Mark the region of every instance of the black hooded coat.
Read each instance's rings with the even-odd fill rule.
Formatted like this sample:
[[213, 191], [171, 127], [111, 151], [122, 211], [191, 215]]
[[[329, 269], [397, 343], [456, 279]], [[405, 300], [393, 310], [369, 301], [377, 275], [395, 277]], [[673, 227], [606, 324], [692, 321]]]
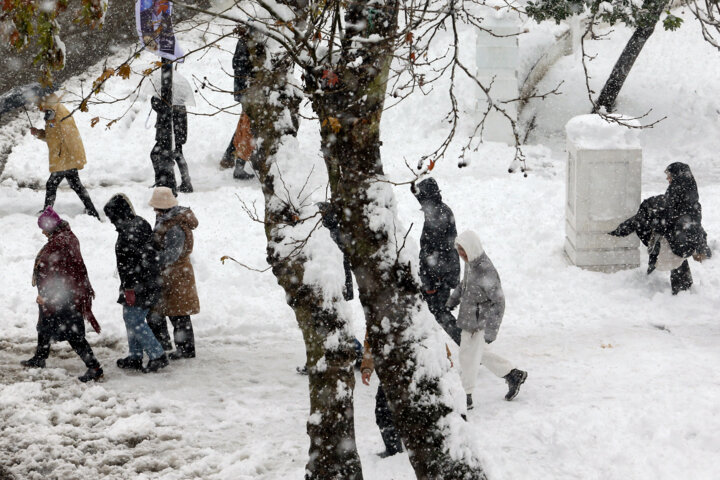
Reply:
[[136, 215], [128, 199], [122, 193], [112, 197], [104, 207], [105, 214], [117, 230], [118, 236], [115, 247], [117, 266], [121, 282], [118, 303], [126, 305], [124, 290], [134, 290], [136, 300], [134, 306], [149, 309], [159, 300], [161, 286], [158, 256], [152, 246], [153, 229], [147, 221], [141, 217]]
[[425, 219], [420, 240], [420, 267], [419, 274], [424, 291], [436, 290], [442, 287], [456, 288], [459, 283], [461, 269], [459, 257], [454, 245], [457, 234], [454, 217], [451, 209], [443, 202], [437, 183], [432, 177], [422, 181], [413, 189], [413, 193], [419, 202], [424, 213]]

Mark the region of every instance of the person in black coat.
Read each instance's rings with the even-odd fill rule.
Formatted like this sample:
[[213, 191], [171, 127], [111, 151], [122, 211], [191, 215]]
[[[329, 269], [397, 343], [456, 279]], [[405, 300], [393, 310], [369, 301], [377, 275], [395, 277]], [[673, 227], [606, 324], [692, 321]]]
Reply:
[[[157, 254], [152, 247], [152, 228], [146, 220], [135, 214], [132, 205], [125, 195], [117, 194], [112, 197], [104, 207], [104, 212], [118, 233], [115, 249], [118, 270], [121, 282], [118, 301], [123, 307], [123, 315], [127, 332], [129, 347], [129, 355], [116, 361], [119, 368], [142, 370], [146, 372], [154, 372], [168, 365], [168, 359], [161, 345], [146, 322], [146, 318], [152, 306], [158, 301], [160, 294], [160, 274]], [[144, 369], [142, 364], [143, 352], [147, 353], [149, 361]]]
[[[253, 76], [253, 68], [250, 57], [249, 42], [253, 41], [249, 32], [244, 27], [237, 27], [238, 38], [232, 62], [234, 81], [233, 97], [236, 102], [241, 102], [245, 91], [248, 87], [249, 83]], [[253, 175], [244, 170], [246, 161], [236, 156], [236, 149], [233, 135], [220, 163], [221, 167], [228, 168], [234, 168], [234, 178], [243, 180], [253, 178]]]
[[456, 288], [459, 283], [460, 273], [460, 260], [454, 245], [457, 234], [454, 217], [451, 209], [443, 202], [440, 190], [436, 181], [432, 178], [428, 178], [415, 185], [411, 184], [411, 190], [419, 202], [425, 218], [420, 241], [420, 268], [419, 272], [423, 296], [436, 320], [456, 344], [460, 344], [461, 329], [456, 325], [456, 320], [446, 305], [452, 289]]
[[648, 275], [656, 269], [671, 271], [671, 286], [673, 295], [690, 288], [693, 282], [687, 258], [691, 256], [698, 261], [711, 257], [712, 253], [707, 244], [707, 235], [702, 226], [702, 209], [696, 183], [689, 166], [678, 161], [669, 165], [665, 170], [669, 183], [665, 194], [651, 197], [642, 202], [637, 213], [608, 234], [621, 237], [636, 233], [648, 250]]

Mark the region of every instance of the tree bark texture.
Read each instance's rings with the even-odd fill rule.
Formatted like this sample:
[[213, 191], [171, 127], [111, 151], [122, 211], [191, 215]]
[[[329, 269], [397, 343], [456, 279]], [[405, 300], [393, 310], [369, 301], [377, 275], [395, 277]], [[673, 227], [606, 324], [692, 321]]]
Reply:
[[644, 0], [642, 9], [648, 11], [647, 15], [638, 25], [617, 61], [599, 96], [593, 111], [594, 114], [603, 106], [609, 113], [613, 110], [618, 96], [635, 62], [639, 56], [645, 44], [653, 33], [662, 13], [669, 4], [669, 0]]
[[[294, 135], [298, 130], [294, 121], [291, 126], [281, 120], [297, 114], [300, 98], [289, 85], [287, 79], [293, 65], [291, 61], [274, 56], [272, 71], [263, 68], [266, 53], [261, 41], [257, 42], [251, 39], [248, 44], [255, 73], [242, 99], [243, 111], [249, 116], [257, 147], [251, 158], [252, 165], [259, 178], [265, 199], [265, 213], [264, 218], [268, 259], [278, 283], [282, 286], [302, 332], [306, 348], [310, 399], [310, 415], [307, 424], [310, 446], [305, 478], [309, 480], [362, 480], [362, 468], [355, 444], [353, 395], [355, 380], [353, 363], [356, 356], [347, 321], [335, 306], [342, 298], [328, 302], [319, 287], [303, 282], [307, 259], [302, 253], [289, 257], [279, 252], [277, 247], [290, 238], [294, 227], [298, 225], [300, 212], [290, 203], [279, 201], [272, 165], [284, 135]], [[268, 97], [278, 94], [279, 102], [268, 103]], [[326, 341], [336, 337], [340, 339], [337, 343]]]
[[[333, 67], [339, 80], [331, 85], [322, 81], [329, 76], [326, 72], [306, 72], [306, 89], [321, 123], [322, 148], [329, 175], [332, 200], [344, 214], [340, 223], [344, 242], [347, 246], [365, 314], [369, 341], [379, 378], [390, 405], [395, 423], [408, 450], [410, 460], [418, 479], [486, 479], [478, 458], [454, 458], [446, 442], [445, 418], [452, 414], [452, 407], [446, 403], [440, 387], [440, 378], [418, 371], [417, 339], [412, 331], [413, 321], [420, 310], [422, 302], [419, 287], [412, 274], [409, 262], [401, 258], [402, 247], [387, 222], [377, 222], [378, 217], [394, 220], [394, 197], [388, 184], [382, 183], [383, 167], [380, 155], [380, 125], [394, 44], [393, 40], [351, 45], [351, 37], [377, 34], [382, 38], [391, 38], [397, 31], [397, 3], [386, 3], [380, 11], [375, 11], [363, 2], [348, 5], [345, 22], [348, 26], [339, 63]], [[357, 67], [351, 62], [360, 56], [363, 62]], [[355, 24], [364, 30], [351, 31]]]

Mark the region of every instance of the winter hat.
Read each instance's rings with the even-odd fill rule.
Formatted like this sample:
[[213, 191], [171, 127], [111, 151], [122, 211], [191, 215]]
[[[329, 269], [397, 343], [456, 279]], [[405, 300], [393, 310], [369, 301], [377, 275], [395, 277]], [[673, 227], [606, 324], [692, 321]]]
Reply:
[[109, 220], [113, 223], [117, 221], [132, 219], [135, 215], [133, 207], [129, 199], [123, 194], [116, 194], [110, 199], [104, 207], [104, 211]]
[[439, 186], [434, 178], [428, 178], [418, 183], [417, 187], [417, 191], [415, 195], [418, 201], [421, 202], [429, 200], [442, 201]]
[[455, 241], [455, 246], [461, 246], [467, 255], [469, 263], [483, 255], [484, 250], [480, 240], [476, 233], [468, 230], [458, 235]]
[[38, 226], [45, 232], [51, 232], [55, 230], [55, 229], [62, 220], [58, 214], [54, 210], [52, 206], [48, 206], [41, 214], [38, 219]]
[[153, 207], [154, 209], [165, 210], [172, 208], [178, 205], [178, 202], [176, 198], [173, 194], [171, 188], [159, 186], [154, 189], [151, 199], [149, 202], [149, 206]]

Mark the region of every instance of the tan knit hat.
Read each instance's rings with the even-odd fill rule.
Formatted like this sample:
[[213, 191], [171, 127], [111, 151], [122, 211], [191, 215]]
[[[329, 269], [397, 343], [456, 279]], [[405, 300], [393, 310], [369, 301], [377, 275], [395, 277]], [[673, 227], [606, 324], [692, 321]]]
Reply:
[[155, 209], [164, 210], [172, 208], [178, 205], [178, 202], [176, 198], [173, 194], [171, 188], [159, 186], [154, 189], [152, 196], [149, 202], [149, 206], [153, 207]]

